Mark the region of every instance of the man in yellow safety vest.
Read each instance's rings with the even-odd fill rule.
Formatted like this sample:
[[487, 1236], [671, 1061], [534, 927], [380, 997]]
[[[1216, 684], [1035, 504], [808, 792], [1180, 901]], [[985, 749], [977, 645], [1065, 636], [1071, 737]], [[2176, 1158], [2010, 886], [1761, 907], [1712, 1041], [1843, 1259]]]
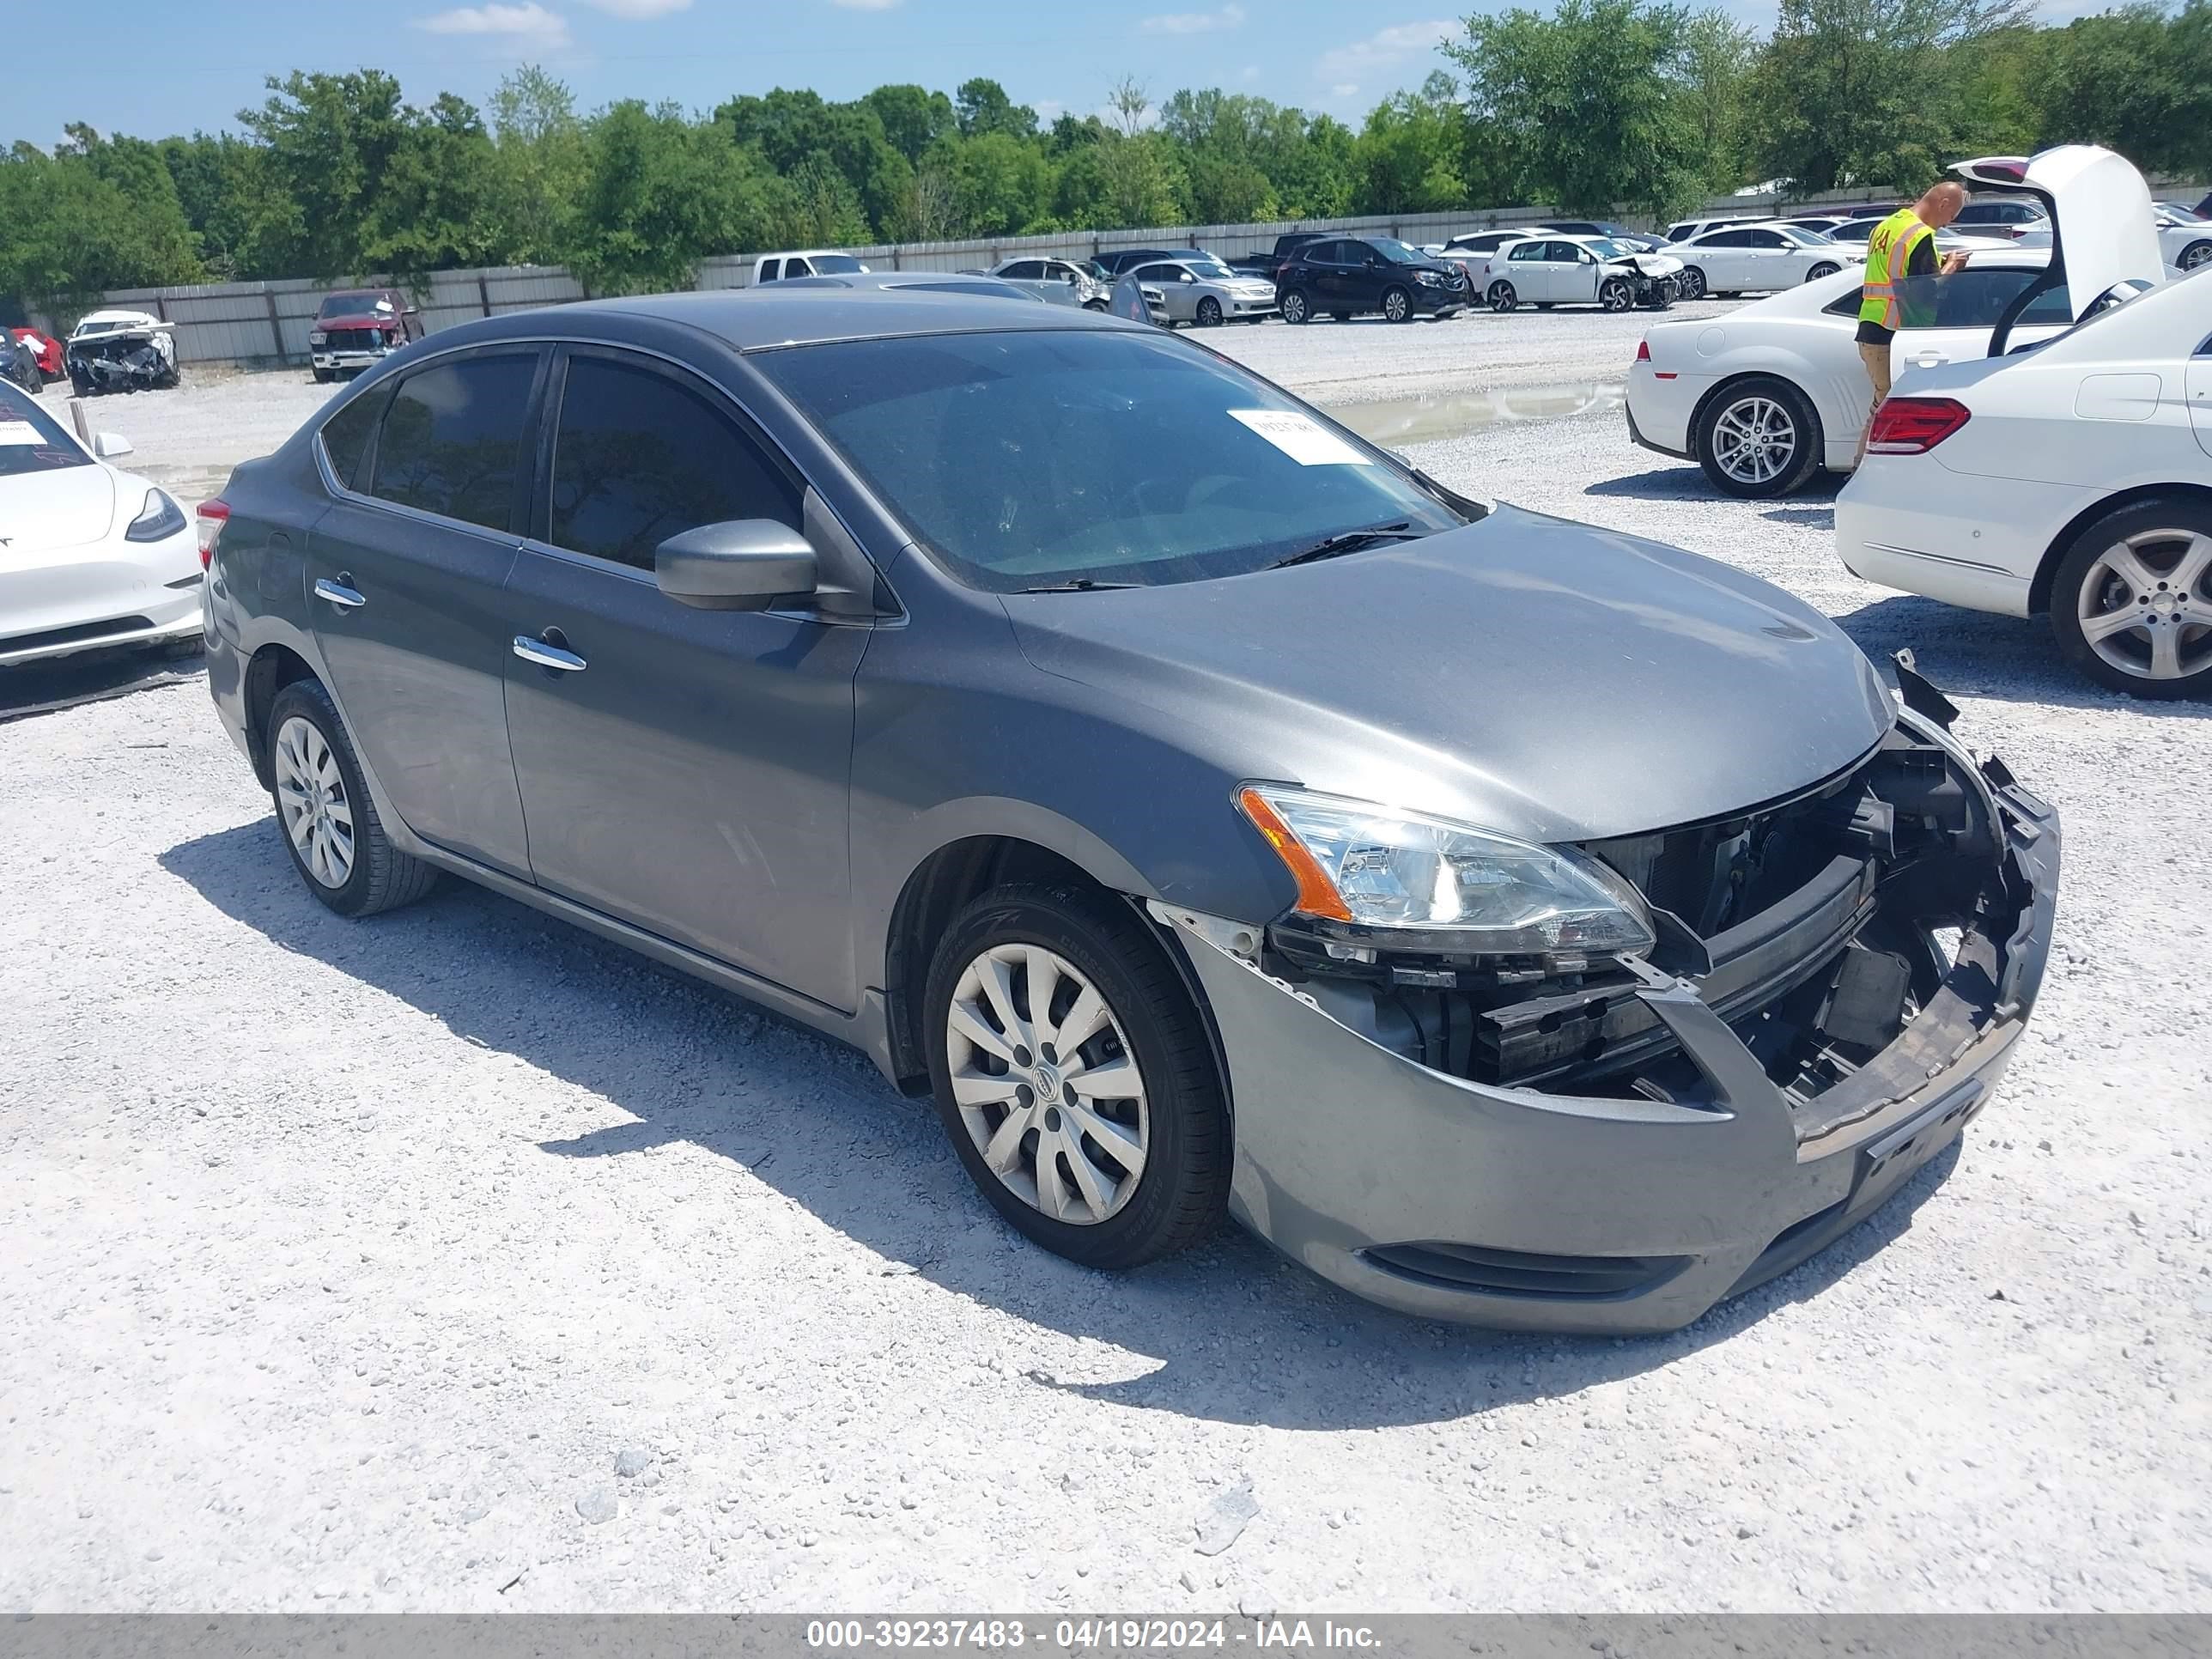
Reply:
[[[1948, 180], [1932, 186], [1912, 206], [1903, 208], [1880, 222], [1869, 237], [1857, 339], [1860, 354], [1873, 386], [1875, 408], [1888, 395], [1891, 381], [1891, 341], [1906, 319], [1899, 287], [1910, 276], [1948, 276], [1965, 265], [1968, 255], [1961, 250], [1937, 258], [1935, 232], [1950, 224], [1966, 202], [1966, 192], [1960, 184]], [[1863, 458], [1867, 431], [1863, 428], [1858, 457]]]

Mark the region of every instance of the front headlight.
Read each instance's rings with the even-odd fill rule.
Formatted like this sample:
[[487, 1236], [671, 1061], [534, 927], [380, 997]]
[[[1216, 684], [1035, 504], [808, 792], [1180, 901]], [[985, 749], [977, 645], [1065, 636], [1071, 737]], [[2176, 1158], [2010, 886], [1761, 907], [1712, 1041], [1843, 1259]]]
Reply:
[[1425, 285], [1435, 286], [1442, 284], [1445, 279], [1442, 273], [1427, 270], [1420, 270], [1414, 273], [1417, 281]]
[[309, 343], [313, 346], [321, 346], [327, 343], [327, 333], [320, 331], [313, 331], [308, 335]]
[[1297, 884], [1297, 909], [1304, 915], [1364, 927], [1444, 936], [1443, 948], [1476, 954], [1614, 956], [1649, 951], [1656, 939], [1645, 905], [1630, 884], [1614, 872], [1572, 851], [1535, 845], [1449, 821], [1279, 786], [1252, 784], [1238, 792], [1237, 805], [1287, 866]]
[[149, 489], [140, 514], [125, 530], [125, 539], [133, 542], [154, 542], [162, 540], [186, 528], [186, 521], [179, 507], [165, 492], [157, 489]]

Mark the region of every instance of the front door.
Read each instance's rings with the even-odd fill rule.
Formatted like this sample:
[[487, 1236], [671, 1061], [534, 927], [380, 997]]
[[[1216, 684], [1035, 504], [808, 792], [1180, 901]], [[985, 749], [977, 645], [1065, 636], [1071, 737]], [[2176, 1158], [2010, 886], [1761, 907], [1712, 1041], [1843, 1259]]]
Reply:
[[[2009, 304], [2043, 272], [2041, 267], [1977, 265], [1972, 264], [1948, 276], [1927, 275], [1908, 277], [1898, 285], [1903, 324], [1892, 340], [1893, 381], [1913, 368], [1932, 368], [1951, 362], [1979, 361], [1988, 356], [1995, 329]], [[2070, 301], [2068, 288], [2062, 283], [2036, 296], [2017, 319], [2008, 343], [2008, 350], [2051, 337], [2069, 325]]]
[[503, 690], [508, 650], [500, 591], [520, 546], [526, 427], [545, 353], [538, 347], [505, 345], [439, 359], [401, 378], [393, 391], [361, 400], [333, 418], [325, 439], [345, 493], [310, 529], [305, 544], [310, 626], [350, 737], [404, 824], [428, 841], [520, 876], [528, 869], [521, 806], [507, 743]]
[[793, 615], [696, 610], [661, 593], [653, 574], [654, 550], [665, 538], [702, 524], [763, 517], [799, 527], [802, 489], [798, 478], [716, 388], [655, 359], [574, 347], [555, 372], [550, 498], [538, 507], [541, 533], [522, 547], [507, 590], [507, 716], [528, 828], [531, 870], [543, 887], [845, 1010], [854, 1006], [846, 823], [856, 674], [870, 632]]
[[1598, 268], [1595, 256], [1577, 244], [1567, 242], [1547, 243], [1547, 280], [1551, 290], [1547, 297], [1561, 303], [1578, 303], [1595, 301]]
[[2192, 422], [2198, 444], [2209, 453], [2212, 453], [2212, 337], [2201, 343], [2186, 368], [2186, 387]]

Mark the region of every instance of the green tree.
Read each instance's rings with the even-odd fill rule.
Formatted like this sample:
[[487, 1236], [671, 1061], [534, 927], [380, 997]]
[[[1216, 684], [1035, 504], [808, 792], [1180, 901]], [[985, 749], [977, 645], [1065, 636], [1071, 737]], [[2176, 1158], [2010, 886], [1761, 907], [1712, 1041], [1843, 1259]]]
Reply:
[[852, 185], [861, 204], [865, 222], [854, 240], [866, 241], [871, 231], [889, 235], [911, 188], [912, 164], [889, 140], [878, 114], [867, 100], [842, 104], [828, 103], [813, 91], [778, 88], [763, 96], [739, 96], [717, 107], [714, 118], [738, 147], [755, 150], [769, 169], [789, 179], [816, 157], [822, 157]]
[[50, 155], [27, 143], [18, 143], [0, 159], [0, 294], [11, 295], [67, 316], [106, 289], [198, 282], [205, 274], [174, 228], [150, 236], [125, 190], [100, 173], [79, 152]]
[[875, 114], [887, 141], [912, 164], [917, 164], [933, 144], [956, 129], [956, 117], [951, 100], [942, 92], [929, 91], [913, 83], [879, 86], [860, 100]]
[[1049, 210], [1049, 170], [1038, 148], [1003, 131], [990, 131], [960, 142], [951, 149], [951, 169], [958, 221], [964, 234], [989, 236], [1014, 234]]
[[2118, 149], [2144, 167], [2184, 168], [2203, 150], [2203, 135], [2185, 132], [2192, 95], [2201, 97], [2203, 87], [2186, 84], [2179, 54], [2172, 48], [2178, 27], [2156, 3], [2139, 3], [2075, 20], [2048, 35], [2041, 137], [2048, 143], [2096, 143]]
[[1014, 104], [998, 81], [977, 76], [964, 82], [957, 89], [954, 98], [957, 131], [963, 137], [975, 137], [997, 133], [1021, 140], [1034, 137], [1036, 132], [1036, 112], [1032, 106]]
[[1760, 134], [1757, 152], [1762, 173], [1790, 179], [1805, 193], [1856, 184], [1913, 192], [1936, 179], [1966, 125], [1960, 109], [1964, 57], [1986, 38], [2024, 21], [2029, 0], [1782, 0], [1778, 26], [1757, 70], [1752, 94]]
[[685, 287], [692, 281], [699, 260], [712, 254], [771, 245], [788, 226], [789, 200], [778, 201], [750, 153], [732, 146], [718, 126], [693, 125], [671, 103], [650, 109], [640, 100], [625, 100], [600, 112], [588, 125], [583, 191], [562, 252], [563, 260], [589, 289], [598, 293], [636, 293]]
[[1419, 91], [1399, 93], [1373, 108], [1354, 147], [1353, 160], [1360, 200], [1367, 212], [1388, 213], [1441, 211], [1467, 204], [1469, 191], [1461, 169], [1466, 121], [1457, 85], [1448, 74], [1433, 71]]
[[240, 111], [237, 118], [264, 151], [264, 173], [274, 210], [264, 221], [264, 252], [291, 275], [325, 278], [361, 273], [367, 264], [362, 236], [392, 158], [406, 138], [407, 118], [397, 80], [374, 70], [337, 74], [297, 72], [264, 82], [270, 94], [260, 108]]
[[494, 149], [490, 160], [491, 198], [506, 258], [519, 263], [549, 264], [563, 241], [567, 222], [583, 187], [586, 164], [585, 130], [568, 85], [534, 65], [525, 65], [501, 79], [489, 102]]
[[147, 279], [155, 282], [195, 281], [204, 273], [195, 241], [173, 178], [158, 147], [141, 139], [124, 137], [104, 138], [88, 125], [72, 124], [64, 128], [65, 140], [55, 154], [62, 165], [80, 165], [120, 197], [133, 223], [117, 233], [136, 248], [148, 268], [173, 274]]
[[1692, 15], [1685, 27], [1680, 84], [1683, 114], [1689, 124], [1697, 154], [1705, 159], [1699, 170], [1704, 185], [1715, 191], [1731, 191], [1745, 184], [1751, 164], [1747, 104], [1752, 73], [1758, 62], [1760, 45], [1756, 32], [1717, 7]]
[[495, 179], [495, 150], [490, 137], [475, 106], [451, 94], [441, 94], [426, 111], [405, 110], [402, 139], [394, 148], [374, 196], [361, 234], [362, 268], [411, 277], [436, 270], [505, 262], [512, 257], [501, 234]]
[[1601, 215], [1625, 203], [1662, 216], [1698, 196], [1703, 161], [1681, 91], [1688, 15], [1679, 7], [1634, 0], [1562, 0], [1552, 17], [1521, 9], [1467, 19], [1464, 37], [1443, 49], [1466, 72], [1470, 113], [1506, 143], [1533, 190], [1546, 200], [1577, 211]]

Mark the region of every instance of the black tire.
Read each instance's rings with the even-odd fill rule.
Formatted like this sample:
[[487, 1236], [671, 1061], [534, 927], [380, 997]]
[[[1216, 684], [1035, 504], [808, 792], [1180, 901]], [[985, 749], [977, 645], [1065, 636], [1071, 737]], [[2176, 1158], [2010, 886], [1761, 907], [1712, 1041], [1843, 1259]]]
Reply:
[[1634, 295], [1625, 279], [1616, 277], [1608, 279], [1601, 285], [1598, 295], [1599, 303], [1603, 310], [1609, 313], [1620, 313], [1632, 309], [1634, 304]]
[[1502, 313], [1511, 313], [1519, 304], [1516, 291], [1510, 282], [1501, 279], [1492, 284], [1486, 295], [1486, 300], [1493, 312]]
[[1384, 319], [1394, 324], [1405, 324], [1413, 320], [1414, 313], [1412, 295], [1409, 290], [1401, 285], [1394, 284], [1385, 289], [1381, 297], [1380, 306]]
[[1200, 326], [1208, 328], [1219, 327], [1224, 320], [1219, 301], [1211, 296], [1202, 296], [1196, 307], [1195, 319]]
[[73, 394], [80, 398], [88, 398], [96, 394], [94, 389], [88, 380], [72, 374], [70, 377]]
[[1842, 266], [1833, 263], [1824, 261], [1814, 265], [1808, 271], [1805, 280], [1808, 282], [1820, 280], [1837, 274]]
[[1105, 313], [1110, 309], [1108, 301], [1094, 299], [1085, 302], [1083, 309], [1097, 313]]
[[[2197, 631], [2212, 628], [2212, 574], [2200, 573], [2186, 593], [2169, 586], [2165, 579], [2179, 555], [2181, 538], [2191, 534], [2212, 535], [2212, 507], [2191, 498], [2174, 496], [2138, 501], [2087, 525], [2064, 550], [2048, 594], [2051, 624], [2063, 656], [2079, 671], [2109, 689], [2148, 699], [2170, 700], [2212, 695], [2212, 632]], [[2081, 614], [2084, 586], [2092, 582], [2100, 589], [2095, 609], [2109, 612], [2132, 604], [2146, 621], [2112, 643], [2116, 654], [2142, 659], [2142, 672], [2133, 673], [2103, 657], [2087, 638]], [[2131, 597], [2125, 590], [2130, 585], [2112, 571], [2097, 568], [2106, 550], [2132, 538], [2154, 585]], [[2203, 665], [2176, 678], [2154, 678], [2149, 674], [2153, 642], [2160, 629], [2174, 635], [2184, 663], [2203, 658]]]
[[[1054, 1253], [1092, 1268], [1127, 1268], [1174, 1254], [1202, 1238], [1225, 1214], [1231, 1164], [1229, 1121], [1206, 1027], [1164, 945], [1127, 905], [1109, 896], [1068, 884], [1009, 885], [972, 902], [954, 921], [937, 946], [927, 979], [924, 1012], [929, 1062], [939, 1112], [958, 1158], [988, 1200], [1018, 1231]], [[1133, 1194], [1102, 1221], [1077, 1224], [1049, 1217], [1003, 1182], [982, 1158], [952, 1092], [947, 1023], [960, 977], [976, 958], [995, 945], [1041, 945], [1088, 978], [1109, 1006], [1143, 1078], [1150, 1121], [1144, 1164]]]
[[2203, 240], [2190, 243], [2184, 249], [2177, 263], [2184, 270], [2192, 270], [2212, 258], [2212, 240]]
[[270, 756], [275, 756], [278, 735], [288, 720], [298, 717], [314, 727], [327, 745], [341, 775], [344, 804], [353, 817], [353, 860], [347, 879], [333, 887], [312, 872], [284, 824], [284, 807], [276, 788], [270, 790], [281, 840], [307, 890], [336, 914], [362, 918], [410, 903], [425, 896], [437, 882], [436, 869], [398, 850], [390, 841], [369, 794], [350, 738], [326, 690], [317, 680], [305, 678], [285, 686], [273, 700], [264, 734]]
[[334, 372], [320, 368], [314, 368], [312, 372], [313, 380], [319, 384], [328, 384], [335, 379]]
[[1705, 275], [1700, 267], [1688, 264], [1679, 275], [1677, 280], [1682, 297], [1693, 301], [1707, 297], [1708, 291]]
[[1285, 322], [1294, 325], [1304, 325], [1310, 319], [1311, 313], [1310, 301], [1303, 291], [1296, 289], [1289, 289], [1283, 291], [1279, 299], [1279, 308]]
[[[1692, 441], [1694, 453], [1710, 481], [1723, 493], [1740, 499], [1773, 500], [1796, 491], [1821, 470], [1825, 441], [1817, 411], [1801, 391], [1785, 380], [1754, 375], [1730, 384], [1708, 399], [1692, 422]], [[1775, 469], [1765, 476], [1748, 476], [1765, 470], [1746, 458], [1733, 472], [1716, 452], [1717, 432], [1733, 412], [1741, 424], [1766, 425], [1771, 418], [1766, 410], [1779, 410], [1790, 429], [1791, 441], [1786, 452], [1768, 451]], [[1755, 404], [1764, 404], [1765, 410], [1753, 410]]]

